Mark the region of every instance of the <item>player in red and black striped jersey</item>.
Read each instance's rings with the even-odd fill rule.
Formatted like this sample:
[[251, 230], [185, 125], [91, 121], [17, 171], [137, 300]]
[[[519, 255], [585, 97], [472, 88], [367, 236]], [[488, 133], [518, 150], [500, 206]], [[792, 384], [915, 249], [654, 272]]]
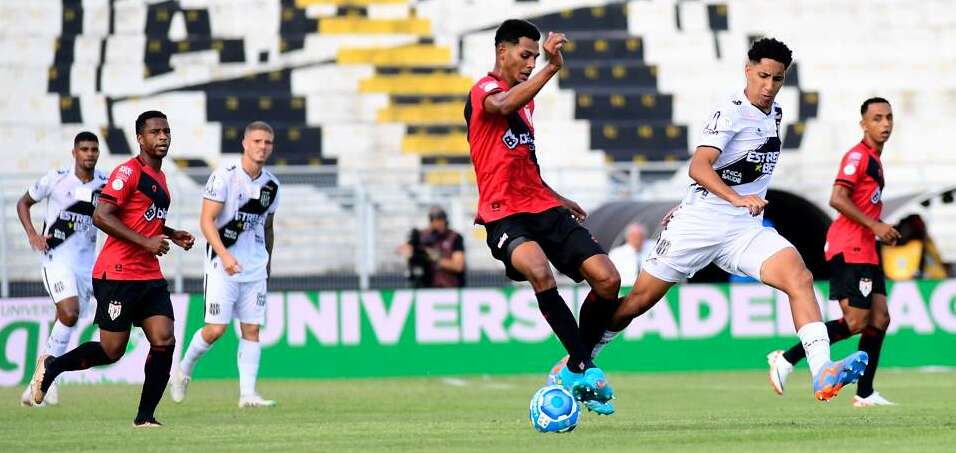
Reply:
[[[885, 333], [890, 321], [886, 296], [885, 279], [877, 251], [876, 240], [890, 244], [900, 238], [900, 232], [881, 221], [884, 179], [881, 155], [893, 129], [893, 112], [887, 99], [877, 97], [868, 99], [862, 104], [860, 125], [864, 133], [862, 141], [849, 150], [842, 158], [831, 196], [830, 205], [838, 211], [837, 219], [829, 226], [825, 248], [825, 256], [831, 267], [829, 299], [839, 301], [844, 317], [825, 323], [831, 344], [861, 332], [859, 350], [867, 352], [870, 361], [859, 381], [853, 405], [860, 407], [892, 404], [873, 389], [873, 382]], [[798, 344], [786, 351], [775, 351], [768, 355], [771, 383], [778, 394], [783, 394], [783, 386], [794, 365], [805, 356], [803, 348]]]
[[162, 161], [168, 152], [171, 140], [170, 128], [165, 115], [157, 111], [146, 111], [138, 117], [135, 124], [140, 153], [114, 170], [101, 194], [93, 215], [93, 223], [109, 236], [93, 267], [93, 289], [97, 302], [95, 321], [100, 330], [100, 342], [87, 342], [59, 357], [44, 355], [39, 358], [33, 380], [33, 399], [36, 404], [41, 403], [51, 383], [60, 373], [114, 363], [125, 353], [132, 325], [141, 326], [151, 345], [144, 369], [145, 377], [138, 412], [134, 422], [135, 427], [160, 427], [153, 414], [162, 396], [169, 377], [175, 343], [173, 327], [173, 312], [167, 285], [159, 266], [158, 257], [168, 253], [170, 241], [186, 250], [192, 247], [195, 238], [186, 231], [174, 230], [164, 225], [171, 200], [165, 177], [161, 169]]
[[[502, 23], [495, 33], [496, 59], [494, 69], [472, 87], [464, 110], [471, 156], [475, 169], [479, 194], [477, 223], [483, 224], [487, 232], [487, 243], [494, 257], [504, 263], [508, 277], [517, 281], [529, 281], [535, 291], [541, 312], [569, 354], [567, 365], [561, 367], [557, 378], [592, 410], [607, 414], [614, 412], [609, 400], [613, 394], [603, 372], [591, 361], [591, 351], [603, 334], [604, 326], [618, 304], [620, 277], [604, 251], [580, 222], [588, 215], [578, 204], [557, 194], [542, 179], [536, 158], [533, 120], [534, 96], [561, 68], [564, 62], [561, 50], [567, 40], [563, 33], [549, 33], [543, 45], [547, 65], [532, 75], [538, 57], [541, 34], [532, 23], [522, 20], [511, 19]], [[592, 288], [581, 309], [579, 328], [572, 313], [558, 292], [548, 261], [560, 271], [578, 282], [586, 279]]]

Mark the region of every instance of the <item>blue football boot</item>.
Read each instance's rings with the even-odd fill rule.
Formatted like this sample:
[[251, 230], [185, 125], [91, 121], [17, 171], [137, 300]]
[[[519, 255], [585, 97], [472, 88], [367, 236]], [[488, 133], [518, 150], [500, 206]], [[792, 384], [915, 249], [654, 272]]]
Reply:
[[817, 374], [812, 377], [814, 396], [819, 400], [824, 401], [828, 401], [837, 395], [844, 386], [854, 383], [862, 376], [868, 363], [868, 356], [866, 352], [862, 351], [858, 351], [851, 354], [844, 359], [839, 361], [827, 363]]

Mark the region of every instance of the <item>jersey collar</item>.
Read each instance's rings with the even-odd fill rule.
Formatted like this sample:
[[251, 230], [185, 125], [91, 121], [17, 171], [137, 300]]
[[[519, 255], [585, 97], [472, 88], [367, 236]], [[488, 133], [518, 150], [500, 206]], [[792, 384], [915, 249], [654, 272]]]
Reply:
[[864, 139], [860, 141], [860, 146], [869, 154], [879, 160], [880, 156], [876, 151], [876, 149], [871, 147], [866, 143], [865, 139]]
[[753, 112], [761, 118], [768, 118], [774, 115], [774, 101], [771, 105], [770, 111], [769, 113], [765, 113], [758, 107], [753, 104], [746, 95], [745, 90], [743, 90], [737, 94], [739, 94], [741, 102], [746, 103]]

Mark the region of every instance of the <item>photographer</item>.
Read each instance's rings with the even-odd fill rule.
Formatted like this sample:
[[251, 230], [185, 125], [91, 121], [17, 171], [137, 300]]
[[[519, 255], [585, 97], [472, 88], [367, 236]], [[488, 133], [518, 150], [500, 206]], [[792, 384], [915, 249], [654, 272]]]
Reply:
[[399, 247], [398, 253], [408, 258], [409, 278], [414, 288], [446, 288], [463, 287], [465, 283], [465, 261], [463, 239], [460, 234], [448, 228], [447, 214], [440, 207], [434, 207], [429, 212], [429, 227], [422, 231], [415, 229], [411, 231], [408, 242]]

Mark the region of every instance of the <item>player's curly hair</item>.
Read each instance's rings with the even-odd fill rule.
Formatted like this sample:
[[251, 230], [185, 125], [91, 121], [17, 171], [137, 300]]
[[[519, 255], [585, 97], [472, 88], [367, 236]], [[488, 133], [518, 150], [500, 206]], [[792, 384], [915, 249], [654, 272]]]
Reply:
[[496, 47], [502, 43], [507, 42], [513, 44], [517, 44], [522, 36], [536, 41], [540, 40], [541, 34], [535, 25], [528, 21], [521, 19], [508, 19], [501, 24], [496, 31], [495, 36], [495, 45]]
[[135, 129], [137, 134], [142, 134], [144, 130], [146, 121], [149, 119], [156, 118], [167, 119], [166, 115], [159, 111], [153, 110], [142, 112], [138, 117], [135, 122]]
[[762, 38], [753, 42], [748, 54], [749, 60], [754, 64], [759, 63], [761, 59], [766, 58], [774, 60], [783, 64], [785, 68], [789, 67], [792, 61], [792, 52], [784, 43], [773, 38]]

